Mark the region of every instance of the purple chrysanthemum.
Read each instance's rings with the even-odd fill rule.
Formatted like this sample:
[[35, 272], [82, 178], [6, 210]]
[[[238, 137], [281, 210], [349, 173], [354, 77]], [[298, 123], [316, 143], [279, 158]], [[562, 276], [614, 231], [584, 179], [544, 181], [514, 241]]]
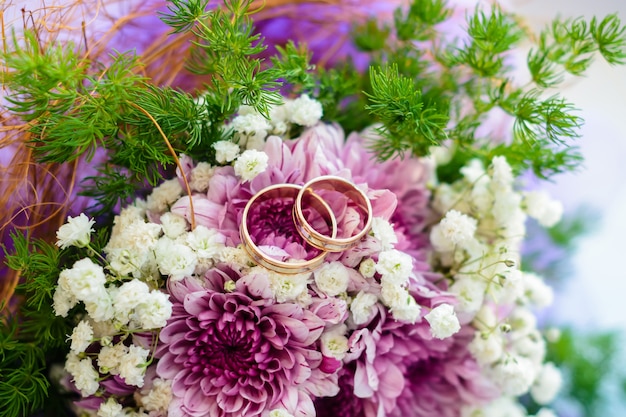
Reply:
[[[160, 377], [172, 380], [173, 399], [170, 408], [170, 416], [258, 416], [273, 409], [284, 409], [295, 415], [304, 416], [314, 415], [312, 397], [335, 395], [337, 391], [336, 375], [324, 373], [320, 368], [322, 357], [315, 344], [324, 329], [324, 321], [314, 314], [298, 305], [290, 303], [278, 304], [272, 299], [267, 278], [263, 275], [253, 274], [242, 277], [224, 264], [208, 271], [203, 285], [191, 279], [169, 284], [174, 305], [172, 317], [161, 333], [161, 344], [157, 354], [160, 358], [156, 369]], [[236, 282], [236, 290], [229, 292], [224, 291], [224, 283], [231, 280]]]

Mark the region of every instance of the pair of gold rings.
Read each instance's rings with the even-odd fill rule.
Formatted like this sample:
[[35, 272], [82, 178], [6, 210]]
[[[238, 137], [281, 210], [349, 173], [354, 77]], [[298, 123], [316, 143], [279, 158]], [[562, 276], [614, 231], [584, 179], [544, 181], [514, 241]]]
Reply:
[[[302, 186], [291, 184], [282, 184], [269, 186], [256, 193], [246, 204], [240, 226], [240, 235], [244, 248], [254, 261], [267, 268], [281, 273], [292, 274], [309, 272], [321, 265], [328, 253], [345, 251], [357, 245], [370, 230], [372, 222], [372, 207], [369, 198], [351, 182], [341, 177], [328, 175], [315, 178]], [[262, 250], [253, 240], [249, 231], [249, 215], [253, 206], [272, 199], [286, 199], [293, 200], [292, 218], [296, 229], [300, 236], [311, 246], [319, 251], [317, 255], [310, 259], [299, 260], [295, 259], [284, 261], [274, 258]], [[350, 236], [337, 236], [338, 228], [336, 216], [328, 203], [332, 203], [333, 193], [339, 193], [344, 196], [352, 203], [352, 207], [360, 211], [361, 221]], [[307, 207], [313, 209], [325, 223], [328, 230], [326, 234], [319, 230], [318, 222], [313, 221], [304, 214]]]

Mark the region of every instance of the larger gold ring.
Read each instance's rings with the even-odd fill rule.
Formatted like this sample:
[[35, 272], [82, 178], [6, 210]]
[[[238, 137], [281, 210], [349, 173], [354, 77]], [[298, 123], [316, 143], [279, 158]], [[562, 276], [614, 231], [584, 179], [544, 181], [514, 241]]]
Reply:
[[[361, 239], [368, 233], [371, 228], [372, 220], [372, 208], [370, 200], [362, 191], [349, 181], [341, 177], [328, 175], [315, 178], [303, 185], [296, 197], [293, 214], [296, 227], [301, 236], [305, 239], [313, 246], [321, 250], [332, 252], [340, 252], [349, 249], [358, 244]], [[343, 194], [362, 210], [365, 218], [361, 229], [355, 234], [351, 236], [339, 238], [322, 234], [311, 225], [304, 216], [302, 204], [305, 195], [317, 196], [316, 190], [325, 190], [336, 191]]]
[[[248, 225], [248, 215], [251, 208], [255, 203], [260, 203], [272, 199], [283, 198], [289, 198], [295, 200], [302, 187], [298, 185], [290, 184], [280, 184], [266, 187], [253, 196], [247, 203], [244, 209], [242, 220], [240, 226], [240, 236], [244, 247], [246, 251], [255, 262], [269, 269], [286, 274], [295, 274], [309, 272], [321, 265], [328, 253], [328, 252], [315, 247], [318, 250], [320, 250], [320, 254], [311, 259], [300, 261], [283, 261], [273, 258], [259, 248], [250, 235]], [[337, 223], [333, 212], [326, 202], [317, 195], [311, 195], [311, 207], [315, 209], [326, 221], [329, 226], [331, 235], [335, 238], [337, 231]]]

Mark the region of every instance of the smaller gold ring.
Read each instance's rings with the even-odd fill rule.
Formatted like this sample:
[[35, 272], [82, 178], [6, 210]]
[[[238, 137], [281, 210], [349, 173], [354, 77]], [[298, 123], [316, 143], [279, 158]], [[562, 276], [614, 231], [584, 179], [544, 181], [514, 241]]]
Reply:
[[[254, 195], [247, 203], [244, 209], [240, 226], [240, 236], [245, 250], [256, 263], [269, 269], [286, 274], [295, 274], [309, 272], [321, 265], [328, 253], [327, 251], [314, 247], [318, 250], [320, 250], [320, 254], [311, 259], [300, 262], [287, 262], [278, 260], [269, 256], [265, 253], [253, 242], [248, 229], [248, 215], [253, 204], [277, 198], [288, 198], [295, 199], [302, 187], [298, 185], [290, 184], [280, 184], [266, 187]], [[325, 201], [316, 195], [311, 195], [312, 199], [312, 206], [330, 225], [331, 235], [335, 238], [337, 231], [337, 224], [336, 219], [332, 210]]]
[[[368, 233], [371, 228], [372, 220], [372, 207], [369, 199], [364, 192], [359, 189], [351, 182], [343, 178], [336, 176], [328, 175], [318, 177], [304, 184], [300, 190], [295, 200], [293, 216], [296, 228], [302, 237], [307, 240], [309, 244], [321, 250], [332, 252], [339, 252], [344, 251], [358, 244], [361, 239]], [[357, 233], [352, 236], [337, 238], [334, 236], [325, 235], [316, 230], [306, 219], [303, 212], [302, 203], [305, 194], [318, 195], [315, 190], [320, 189], [340, 192], [356, 204], [365, 214], [365, 218], [363, 228]]]

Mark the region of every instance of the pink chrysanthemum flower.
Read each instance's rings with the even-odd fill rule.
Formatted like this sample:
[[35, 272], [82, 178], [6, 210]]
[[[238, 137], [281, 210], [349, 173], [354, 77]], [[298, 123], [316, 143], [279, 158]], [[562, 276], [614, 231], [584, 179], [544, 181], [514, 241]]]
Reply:
[[[384, 307], [379, 306], [377, 313], [365, 327], [355, 330], [350, 337], [351, 352], [346, 359], [347, 363], [340, 373], [339, 383], [342, 389], [336, 397], [318, 399], [315, 404], [319, 416], [331, 415], [341, 417], [372, 417], [390, 415], [397, 407], [398, 398], [404, 393], [411, 382], [408, 378], [411, 364], [438, 358], [445, 357], [453, 342], [450, 338], [442, 340], [433, 338], [429, 325], [423, 318], [415, 324], [404, 323], [393, 319]], [[445, 302], [453, 302], [453, 297], [440, 291], [427, 282], [422, 284], [413, 281], [413, 294], [420, 305], [431, 308]]]
[[496, 398], [500, 392], [482, 373], [479, 366], [469, 352], [467, 346], [471, 340], [474, 330], [470, 327], [463, 327], [461, 331], [447, 340], [450, 346], [445, 352], [427, 357], [407, 357], [404, 389], [398, 398], [396, 408], [388, 417], [401, 417], [409, 415], [419, 417], [459, 417], [462, 406], [468, 404], [477, 405], [486, 403]]
[[[239, 226], [245, 204], [255, 193], [270, 185], [285, 183], [302, 184], [314, 178], [324, 175], [337, 175], [352, 181], [366, 192], [372, 203], [374, 216], [391, 219], [400, 240], [395, 248], [414, 254], [426, 246], [427, 237], [421, 233], [427, 211], [428, 192], [426, 188], [427, 169], [423, 163], [416, 159], [396, 160], [381, 163], [375, 160], [374, 152], [367, 148], [366, 138], [353, 132], [346, 140], [342, 129], [336, 125], [319, 124], [307, 130], [297, 139], [285, 141], [275, 136], [269, 137], [263, 150], [269, 155], [269, 164], [266, 170], [248, 182], [241, 182], [230, 165], [215, 169], [206, 193], [193, 194], [193, 203], [196, 223], [217, 230], [224, 235], [228, 246], [235, 246], [240, 243]], [[268, 240], [256, 244], [277, 246], [293, 257], [301, 257], [303, 248], [291, 220], [291, 205], [276, 205], [272, 210], [266, 210], [261, 222], [252, 220], [250, 227], [252, 236], [271, 236]], [[354, 210], [347, 210], [348, 199], [337, 198], [330, 202], [338, 221], [339, 235], [349, 235], [358, 224]], [[188, 197], [182, 197], [170, 210], [191, 220]], [[267, 228], [276, 231], [294, 231], [286, 233], [268, 233]], [[342, 256], [348, 257], [354, 254], [347, 250]], [[350, 262], [358, 265], [357, 259]], [[401, 175], [402, 181], [396, 181]]]
[[[279, 304], [273, 301], [266, 276], [258, 274], [243, 276], [223, 264], [208, 271], [204, 284], [190, 279], [170, 284], [169, 288], [174, 306], [173, 316], [161, 333], [161, 344], [157, 353], [160, 358], [156, 370], [160, 377], [172, 380], [172, 402], [169, 409], [172, 416], [259, 416], [274, 409], [284, 409], [295, 415], [305, 416], [314, 415], [312, 397], [335, 395], [337, 391], [336, 376], [319, 370], [323, 358], [315, 344], [324, 329], [324, 320], [297, 304], [289, 303]], [[225, 292], [224, 283], [231, 280], [237, 283], [233, 292]]]

